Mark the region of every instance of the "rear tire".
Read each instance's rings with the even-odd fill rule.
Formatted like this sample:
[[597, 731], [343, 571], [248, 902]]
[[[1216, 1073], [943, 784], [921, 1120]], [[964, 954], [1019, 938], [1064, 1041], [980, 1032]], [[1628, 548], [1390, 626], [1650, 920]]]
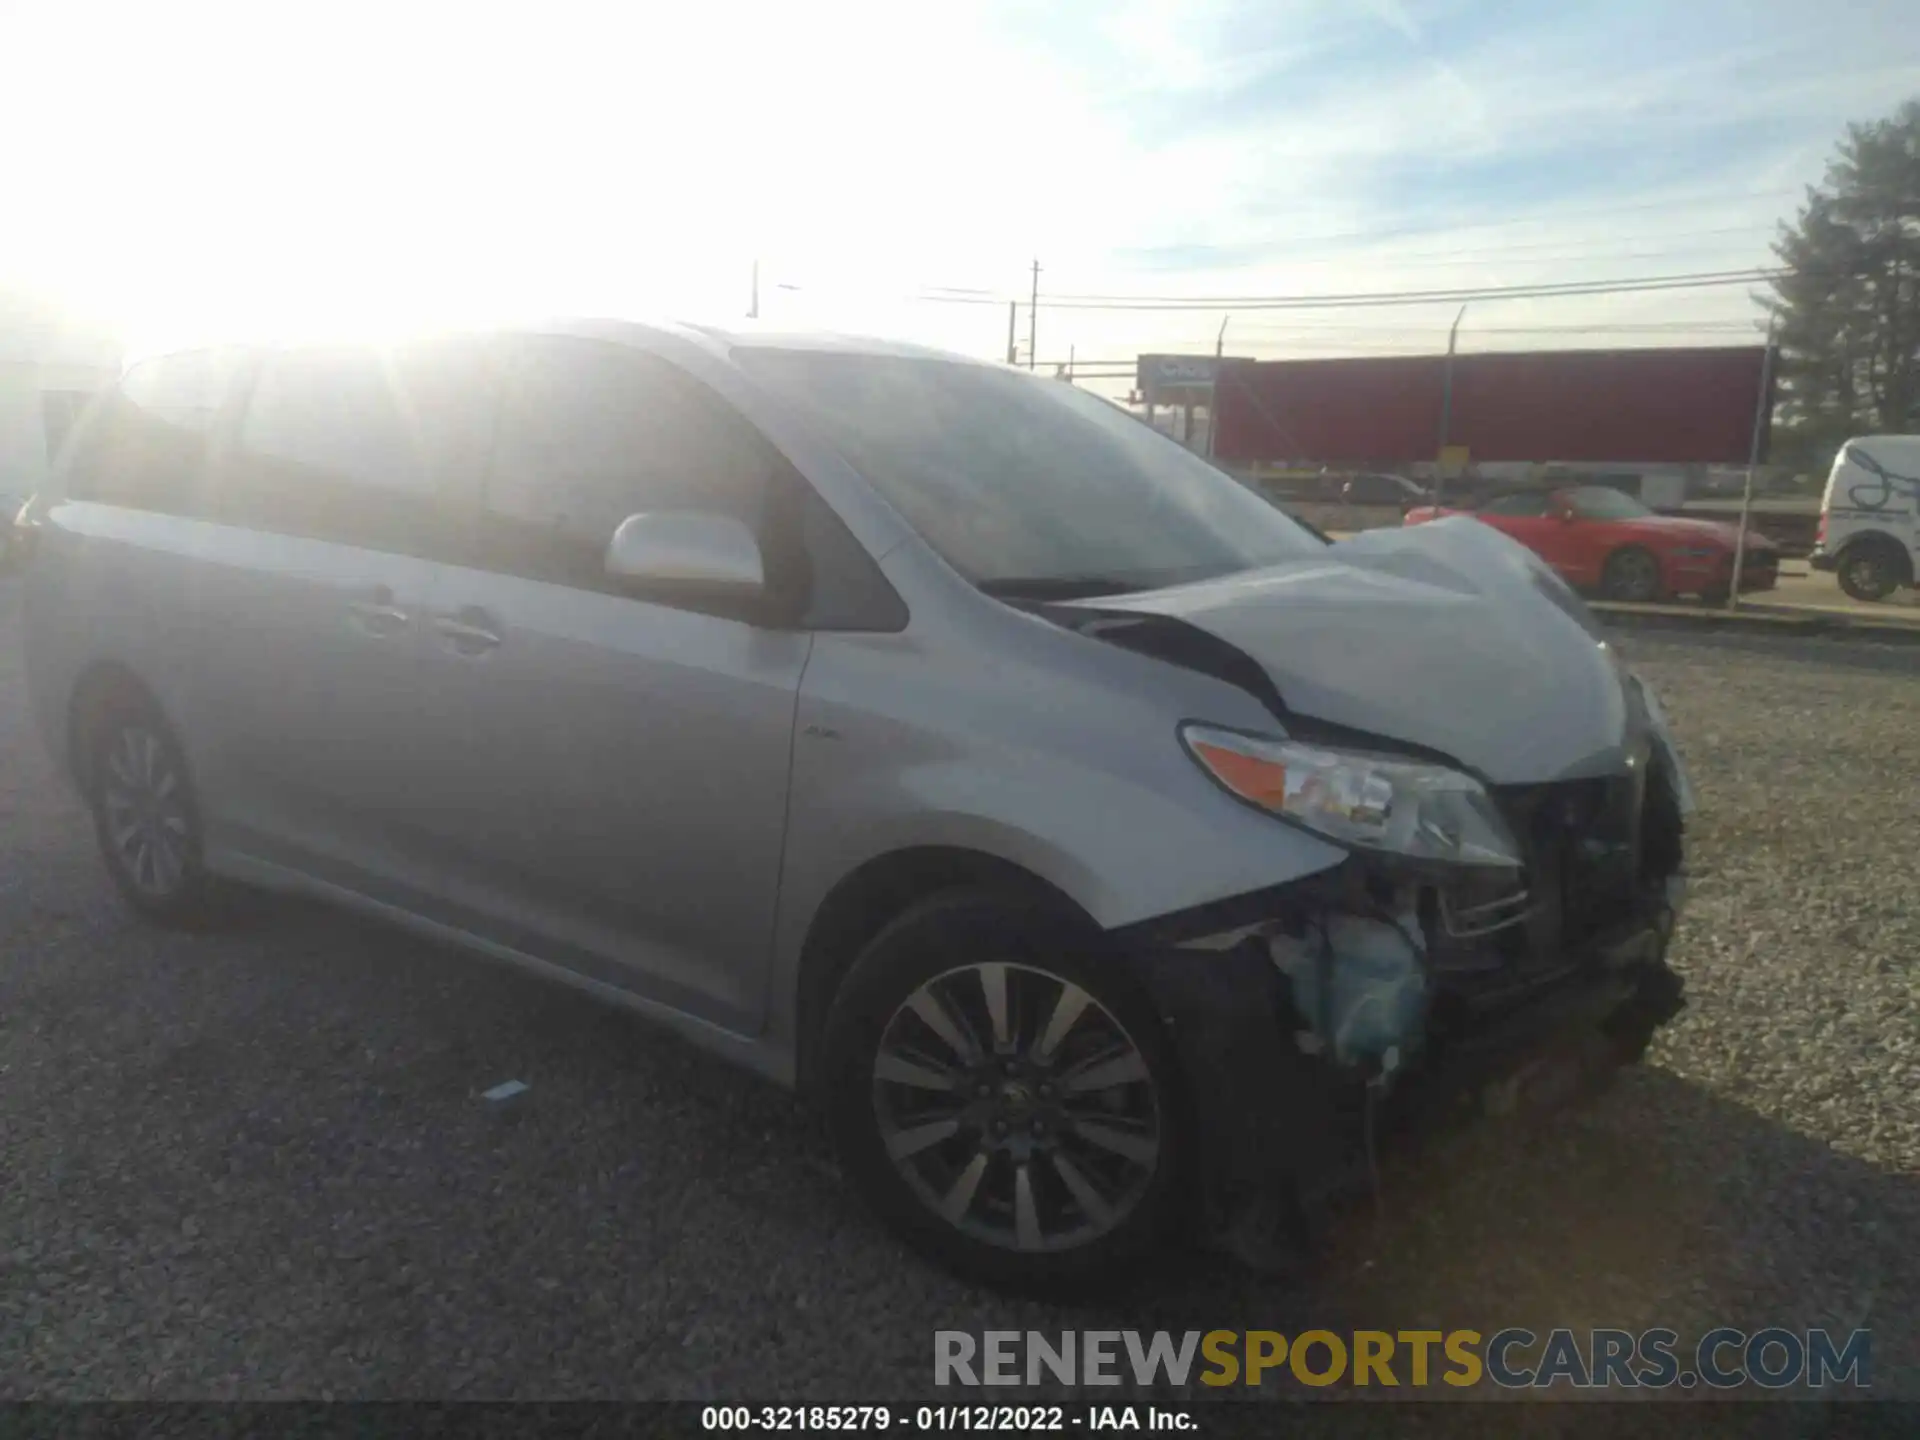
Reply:
[[182, 749], [155, 705], [140, 695], [124, 694], [107, 699], [86, 724], [88, 796], [97, 838], [107, 871], [126, 902], [143, 916], [173, 928], [200, 929], [222, 916], [221, 892], [204, 870], [200, 811]]
[[1658, 559], [1649, 551], [1639, 546], [1626, 546], [1614, 552], [1608, 559], [1603, 570], [1601, 589], [1605, 599], [1634, 603], [1653, 603], [1663, 598], [1664, 588]]
[[1902, 584], [1911, 581], [1911, 568], [1903, 551], [1892, 542], [1876, 539], [1860, 541], [1848, 547], [1838, 558], [1836, 577], [1843, 592], [1856, 601], [1870, 603], [1884, 600]]
[[832, 1001], [821, 1049], [824, 1109], [846, 1173], [875, 1213], [911, 1247], [962, 1278], [1026, 1294], [1083, 1294], [1129, 1282], [1168, 1236], [1186, 1196], [1188, 1133], [1176, 1068], [1155, 1008], [1093, 935], [1032, 900], [1001, 890], [965, 890], [934, 896], [898, 917], [864, 948]]

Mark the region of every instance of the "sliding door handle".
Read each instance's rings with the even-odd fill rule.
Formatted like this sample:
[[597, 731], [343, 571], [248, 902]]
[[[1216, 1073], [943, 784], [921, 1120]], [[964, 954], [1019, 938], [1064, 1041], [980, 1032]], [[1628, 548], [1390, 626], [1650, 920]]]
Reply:
[[484, 612], [469, 608], [456, 613], [438, 616], [432, 622], [435, 631], [451, 649], [461, 654], [476, 655], [491, 651], [502, 643], [503, 637], [495, 622]]

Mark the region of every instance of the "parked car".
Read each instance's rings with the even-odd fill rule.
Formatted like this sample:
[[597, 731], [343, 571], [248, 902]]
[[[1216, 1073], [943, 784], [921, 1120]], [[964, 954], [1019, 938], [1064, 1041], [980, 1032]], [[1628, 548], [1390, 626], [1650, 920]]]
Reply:
[[[1656, 513], [1639, 500], [1607, 486], [1578, 486], [1555, 490], [1516, 491], [1490, 498], [1471, 511], [1424, 506], [1408, 511], [1404, 523], [1414, 526], [1446, 515], [1465, 514], [1517, 540], [1549, 564], [1571, 586], [1616, 600], [1646, 602], [1682, 595], [1724, 597], [1730, 587], [1739, 535], [1738, 525]], [[1778, 582], [1779, 547], [1750, 528], [1747, 534], [1740, 587], [1742, 593], [1772, 589]]]
[[804, 1090], [825, 1110], [851, 1182], [907, 1241], [963, 1274], [1018, 1288], [1071, 1288], [1120, 1278], [1178, 1233], [1267, 1265], [1298, 1255], [1311, 1201], [1366, 1170], [1368, 1127], [1502, 1080], [1543, 1098], [1579, 1064], [1631, 1060], [1681, 1002], [1666, 943], [1682, 897], [1687, 778], [1660, 708], [1550, 571], [1482, 526], [1453, 521], [1326, 544], [1220, 472], [1093, 395], [1008, 368], [881, 342], [582, 321], [398, 346], [185, 352], [142, 362], [89, 418], [36, 510], [24, 605], [32, 698], [41, 734], [91, 810], [107, 872], [131, 906], [162, 924], [208, 924], [233, 884], [316, 894], [630, 1006], [727, 1059]]
[[1430, 498], [1428, 491], [1413, 481], [1402, 476], [1382, 473], [1359, 473], [1346, 478], [1339, 486], [1337, 499], [1344, 504], [1360, 506], [1392, 507], [1404, 513], [1407, 509], [1425, 502]]
[[1842, 590], [1857, 601], [1883, 601], [1902, 585], [1913, 585], [1920, 568], [1920, 436], [1870, 436], [1848, 441], [1837, 453], [1822, 498], [1815, 548], [1809, 560], [1814, 569], [1835, 573]]

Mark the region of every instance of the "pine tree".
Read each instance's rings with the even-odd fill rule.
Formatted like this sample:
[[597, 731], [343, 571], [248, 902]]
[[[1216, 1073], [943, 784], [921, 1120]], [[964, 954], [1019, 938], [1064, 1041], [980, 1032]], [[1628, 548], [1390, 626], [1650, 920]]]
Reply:
[[1913, 99], [1887, 120], [1850, 126], [1821, 185], [1812, 187], [1795, 221], [1785, 224], [1774, 249], [1786, 268], [1763, 303], [1776, 317], [1781, 355], [1781, 390], [1774, 456], [1783, 462], [1824, 465], [1840, 442], [1852, 435], [1920, 430], [1920, 99]]

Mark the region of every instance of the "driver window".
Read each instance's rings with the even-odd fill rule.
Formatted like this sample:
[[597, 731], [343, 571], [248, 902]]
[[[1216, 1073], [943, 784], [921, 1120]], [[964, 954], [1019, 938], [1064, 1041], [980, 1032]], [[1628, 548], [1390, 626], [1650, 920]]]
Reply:
[[691, 509], [729, 515], [746, 522], [767, 546], [767, 503], [782, 462], [774, 449], [742, 418], [669, 363], [645, 352], [597, 341], [543, 335], [518, 341], [503, 376], [494, 455], [482, 503], [483, 567], [580, 588], [609, 589], [604, 572], [605, 548], [620, 522], [636, 512]]

